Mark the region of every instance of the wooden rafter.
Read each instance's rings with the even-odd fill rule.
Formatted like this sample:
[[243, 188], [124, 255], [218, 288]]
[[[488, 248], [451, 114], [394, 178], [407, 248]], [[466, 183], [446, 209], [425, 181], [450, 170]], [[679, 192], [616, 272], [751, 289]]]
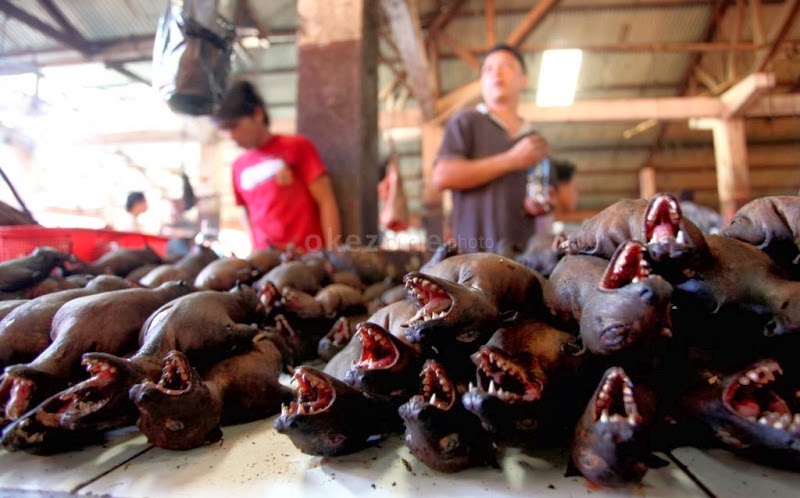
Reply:
[[506, 39], [506, 43], [513, 46], [519, 46], [545, 16], [561, 0], [540, 0], [535, 6], [531, 8], [525, 18]]
[[430, 37], [432, 33], [436, 33], [444, 29], [447, 25], [456, 15], [459, 11], [465, 0], [453, 0], [444, 11], [441, 12], [427, 28]]
[[426, 38], [426, 45], [428, 53], [435, 94], [438, 99], [441, 93], [440, 57], [439, 49], [437, 44], [434, 39]]
[[[728, 0], [714, 0], [714, 7], [711, 12], [703, 33], [699, 41], [703, 43], [709, 43], [714, 39], [719, 25], [728, 6]], [[678, 89], [677, 95], [682, 96], [686, 95], [693, 77], [700, 63], [703, 53], [701, 52], [695, 52], [690, 57], [685, 70]], [[662, 122], [659, 126], [659, 129], [656, 137], [648, 152], [647, 156], [642, 164], [642, 168], [650, 165], [655, 155], [662, 147], [667, 129], [667, 123]]]
[[85, 52], [90, 51], [90, 45], [64, 15], [62, 11], [54, 4], [52, 0], [38, 0], [39, 3], [57, 23], [65, 34], [78, 41], [80, 45], [86, 48], [80, 52]]
[[[675, 97], [603, 99], [577, 101], [568, 107], [537, 107], [534, 103], [526, 102], [520, 105], [520, 114], [527, 120], [539, 123], [589, 123], [626, 122], [653, 119], [661, 121], [684, 121], [691, 118], [710, 118], [721, 119], [732, 108], [719, 97], [711, 96], [694, 96], [692, 97]], [[778, 94], [765, 96], [753, 103], [744, 102], [743, 116], [748, 118], [787, 117], [800, 115], [800, 94]], [[381, 127], [408, 127], [419, 126], [422, 121], [419, 111], [415, 109], [407, 109], [397, 113], [381, 113]]]
[[753, 34], [753, 38], [756, 43], [761, 44], [765, 42], [764, 27], [762, 4], [761, 0], [750, 0], [749, 4], [751, 11], [751, 29]]
[[[602, 44], [564, 43], [526, 43], [517, 48], [523, 53], [533, 52], [537, 53], [545, 50], [575, 48], [587, 52], [639, 52], [662, 53], [695, 52], [728, 52], [732, 50], [740, 52], [754, 52], [766, 48], [766, 45], [747, 41], [741, 41], [736, 43], [724, 42], [679, 42], [657, 43], [618, 43]], [[488, 46], [475, 46], [464, 48], [476, 56], [484, 53]], [[784, 40], [780, 46], [792, 47], [796, 45], [800, 40]]]
[[467, 50], [462, 47], [458, 42], [448, 35], [446, 31], [440, 31], [436, 38], [449, 47], [459, 58], [476, 71], [479, 71], [481, 64], [477, 57]]
[[72, 49], [85, 54], [90, 52], [90, 48], [82, 37], [77, 38], [72, 34], [57, 30], [37, 17], [18, 7], [10, 2], [0, 2], [0, 10], [10, 17], [14, 18], [30, 27]]
[[[56, 22], [62, 30], [57, 30], [26, 11], [15, 6], [9, 2], [0, 3], [0, 11], [24, 23], [32, 28], [78, 52], [84, 57], [89, 58], [96, 54], [98, 48], [86, 40], [68, 20], [57, 6], [50, 0], [38, 0], [38, 2]], [[129, 79], [149, 85], [149, 81], [125, 68], [121, 62], [106, 62], [106, 67], [116, 71]]]
[[434, 94], [438, 98], [441, 92], [440, 59], [440, 53], [437, 41], [439, 33], [443, 31], [452, 19], [456, 16], [465, 0], [454, 0], [448, 5], [446, 9], [439, 13], [436, 17], [426, 29], [425, 42], [429, 58], [431, 75], [433, 80]]
[[753, 72], [759, 72], [764, 70], [776, 54], [781, 43], [788, 33], [800, 8], [800, 0], [787, 0], [784, 5], [781, 18], [775, 33], [768, 49], [759, 54], [753, 64]]
[[381, 4], [385, 13], [406, 72], [408, 76], [408, 83], [425, 117], [432, 118], [435, 114], [435, 95], [424, 42], [422, 34], [416, 0], [381, 0]]
[[487, 46], [494, 46], [497, 42], [496, 17], [495, 0], [485, 0], [485, 12], [486, 34], [486, 42]]
[[737, 76], [737, 59], [738, 51], [733, 47], [738, 43], [741, 38], [744, 24], [745, 10], [745, 4], [744, 0], [736, 0], [736, 15], [734, 28], [731, 36], [730, 43], [731, 47], [728, 53], [727, 68], [727, 80], [734, 80]]

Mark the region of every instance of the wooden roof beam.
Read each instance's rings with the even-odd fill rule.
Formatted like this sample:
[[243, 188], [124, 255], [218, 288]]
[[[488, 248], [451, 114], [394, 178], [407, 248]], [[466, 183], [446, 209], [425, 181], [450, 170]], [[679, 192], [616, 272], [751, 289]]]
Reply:
[[[635, 122], [651, 119], [662, 121], [679, 121], [694, 118], [722, 118], [728, 108], [720, 97], [706, 96], [672, 97], [633, 99], [604, 99], [577, 101], [568, 107], [538, 107], [533, 103], [521, 103], [520, 114], [527, 120], [540, 123], [610, 122]], [[767, 95], [756, 101], [742, 106], [742, 116], [751, 118], [762, 117], [800, 116], [800, 94]], [[382, 113], [380, 119], [381, 128], [408, 127], [418, 127], [423, 119], [417, 109], [408, 109], [394, 113]]]
[[90, 43], [85, 40], [85, 39], [66, 17], [63, 13], [53, 2], [53, 0], [38, 0], [38, 2], [57, 23], [65, 34], [73, 38], [87, 49], [79, 51], [83, 52], [90, 51]]
[[449, 47], [458, 57], [473, 69], [480, 72], [481, 63], [476, 56], [469, 51], [465, 50], [458, 42], [448, 35], [446, 31], [442, 31], [438, 33], [437, 38], [439, 40]]
[[444, 29], [447, 25], [456, 15], [459, 11], [465, 0], [453, 0], [447, 7], [447, 8], [438, 15], [427, 29], [429, 34], [434, 34]]
[[790, 30], [800, 7], [800, 0], [787, 0], [784, 5], [780, 21], [774, 33], [773, 40], [768, 49], [765, 50], [756, 57], [753, 66], [753, 72], [760, 72], [764, 70], [774, 57], [778, 50], [782, 42]]
[[54, 28], [37, 17], [18, 7], [10, 2], [2, 2], [0, 5], [0, 10], [10, 17], [14, 18], [46, 36], [55, 40], [66, 46], [83, 54], [87, 54], [91, 52], [91, 48], [82, 37], [77, 37], [72, 33], [63, 32]]
[[380, 0], [387, 18], [402, 61], [408, 76], [408, 83], [426, 118], [433, 118], [435, 114], [435, 95], [431, 72], [429, 68], [425, 45], [420, 24], [416, 0]]
[[[67, 19], [58, 7], [50, 0], [38, 0], [41, 5], [63, 30], [61, 31], [56, 30], [36, 17], [8, 2], [0, 4], [0, 10], [35, 29], [76, 51], [86, 58], [90, 58], [97, 53], [97, 47], [87, 41]], [[128, 70], [121, 63], [105, 62], [106, 67], [116, 71], [129, 79], [150, 85], [150, 82], [138, 75]]]
[[520, 45], [553, 7], [558, 4], [559, 0], [540, 0], [535, 6], [531, 8], [526, 17], [514, 30], [506, 39], [506, 43], [515, 47]]
[[752, 73], [720, 96], [720, 100], [724, 107], [721, 118], [726, 119], [741, 115], [769, 89], [775, 87], [775, 76], [771, 73]]
[[486, 34], [486, 44], [491, 47], [497, 44], [496, 15], [496, 11], [495, 0], [485, 0], [484, 7], [485, 12]]

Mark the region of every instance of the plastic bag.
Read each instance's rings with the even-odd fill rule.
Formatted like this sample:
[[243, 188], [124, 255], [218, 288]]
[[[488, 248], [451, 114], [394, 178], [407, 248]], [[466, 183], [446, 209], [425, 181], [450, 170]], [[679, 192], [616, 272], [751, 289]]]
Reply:
[[154, 44], [153, 67], [153, 86], [176, 114], [204, 115], [213, 113], [221, 101], [227, 83], [231, 62], [232, 46], [235, 35], [235, 26], [220, 13], [220, 8], [226, 9], [228, 3], [215, 0], [169, 0], [166, 10], [160, 21]]

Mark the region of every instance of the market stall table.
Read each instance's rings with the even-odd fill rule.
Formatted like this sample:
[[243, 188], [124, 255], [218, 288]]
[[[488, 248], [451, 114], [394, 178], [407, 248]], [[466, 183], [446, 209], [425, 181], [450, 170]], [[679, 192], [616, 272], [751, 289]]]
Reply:
[[185, 452], [174, 452], [149, 447], [143, 436], [129, 430], [116, 435], [106, 445], [48, 457], [0, 451], [0, 496], [51, 496], [70, 492], [79, 496], [138, 497], [218, 497], [222, 493], [232, 496], [340, 497], [351, 496], [387, 497], [420, 496], [517, 497], [544, 496], [638, 496], [678, 497], [731, 496], [795, 496], [800, 484], [800, 474], [763, 467], [720, 450], [702, 451], [691, 447], [674, 450], [674, 456], [680, 463], [648, 471], [642, 485], [619, 490], [597, 489], [580, 477], [564, 477], [567, 454], [564, 449], [524, 454], [517, 450], [508, 450], [501, 463], [502, 469], [478, 468], [454, 474], [442, 474], [430, 469], [415, 459], [404, 446], [401, 437], [393, 436], [374, 447], [352, 455], [334, 458], [321, 458], [303, 454], [293, 446], [290, 440], [272, 429], [272, 418], [224, 429], [224, 439], [218, 443]]

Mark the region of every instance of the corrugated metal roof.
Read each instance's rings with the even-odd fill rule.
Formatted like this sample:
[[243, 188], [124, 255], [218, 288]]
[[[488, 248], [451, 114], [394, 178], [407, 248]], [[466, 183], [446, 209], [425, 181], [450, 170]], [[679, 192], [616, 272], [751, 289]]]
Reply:
[[128, 36], [152, 34], [156, 31], [159, 19], [165, 10], [167, 2], [155, 2], [151, 0], [82, 0], [58, 3], [65, 16], [73, 25], [88, 40], [95, 41]]

